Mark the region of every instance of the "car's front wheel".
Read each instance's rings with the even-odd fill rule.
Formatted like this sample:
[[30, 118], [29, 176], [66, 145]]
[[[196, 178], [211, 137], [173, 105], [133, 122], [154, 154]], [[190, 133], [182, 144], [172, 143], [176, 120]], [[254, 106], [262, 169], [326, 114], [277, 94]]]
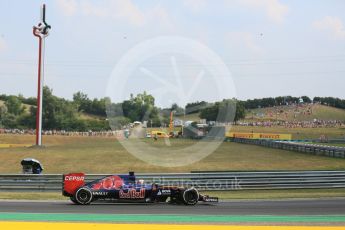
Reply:
[[77, 204], [85, 204], [83, 205], [89, 204], [91, 203], [93, 196], [91, 190], [86, 187], [81, 187], [83, 188], [79, 188], [75, 194], [75, 195], [72, 201], [75, 200]]

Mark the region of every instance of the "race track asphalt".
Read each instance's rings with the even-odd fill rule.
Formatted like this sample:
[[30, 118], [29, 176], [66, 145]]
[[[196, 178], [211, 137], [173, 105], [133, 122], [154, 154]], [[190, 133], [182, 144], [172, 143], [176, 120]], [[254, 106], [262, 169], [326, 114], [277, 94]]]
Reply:
[[19, 213], [76, 213], [103, 214], [176, 214], [181, 215], [185, 214], [192, 215], [345, 215], [345, 199], [316, 199], [314, 200], [294, 200], [272, 201], [233, 201], [223, 202], [216, 204], [199, 204], [195, 206], [174, 205], [166, 204], [114, 204], [94, 203], [90, 205], [75, 205], [68, 201], [0, 201], [0, 212], [5, 213], [10, 213], [14, 212]]

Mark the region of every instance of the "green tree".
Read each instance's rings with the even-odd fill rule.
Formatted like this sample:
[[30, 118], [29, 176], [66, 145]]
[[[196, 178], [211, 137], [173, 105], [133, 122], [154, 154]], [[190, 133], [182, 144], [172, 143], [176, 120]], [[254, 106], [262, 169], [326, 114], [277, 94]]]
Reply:
[[135, 97], [132, 95], [130, 100], [127, 100], [122, 103], [122, 106], [123, 114], [120, 114], [130, 119], [132, 122], [137, 121], [149, 120], [157, 117], [158, 115], [158, 111], [154, 104], [155, 101], [153, 96], [148, 94], [145, 92], [141, 94], [139, 94]]
[[186, 106], [185, 107], [185, 112], [186, 114], [199, 113], [200, 111], [208, 106], [208, 103], [204, 101], [199, 102], [197, 101], [198, 102], [189, 103], [188, 102]]
[[6, 128], [18, 128], [16, 116], [13, 114], [7, 113], [3, 116], [2, 116], [1, 120], [2, 122], [2, 126]]
[[4, 119], [6, 115], [8, 110], [6, 106], [7, 105], [0, 105], [0, 127], [3, 127], [4, 126], [3, 122], [3, 118]]
[[88, 94], [85, 94], [79, 91], [80, 92], [78, 92], [74, 94], [73, 95], [73, 102], [76, 107], [77, 110], [80, 111], [84, 110], [89, 107], [90, 101], [87, 95]]
[[301, 97], [304, 103], [310, 103], [313, 101], [307, 96], [303, 96]]
[[244, 102], [240, 101], [237, 101], [236, 106], [236, 111], [234, 121], [237, 121], [241, 119], [245, 118], [246, 112], [246, 111], [245, 107]]
[[21, 101], [18, 97], [14, 96], [9, 96], [6, 101], [5, 104], [8, 110], [8, 113], [10, 113], [14, 115], [19, 115], [23, 113], [24, 112], [24, 108]]
[[245, 108], [243, 102], [238, 101], [234, 99], [228, 99], [220, 102], [217, 102], [212, 105], [205, 108], [200, 111], [200, 118], [205, 119], [208, 121], [229, 122], [236, 121], [245, 117]]
[[178, 115], [183, 115], [184, 113], [184, 109], [181, 107], [177, 105], [179, 104], [175, 103], [173, 105], [172, 103], [171, 110], [171, 111], [175, 111], [175, 115], [180, 116]]
[[57, 97], [53, 95], [52, 90], [47, 87], [44, 87], [43, 92], [43, 104], [42, 115], [43, 119], [42, 123], [43, 128], [48, 130], [53, 129], [60, 129], [71, 130], [70, 126], [73, 121], [77, 121], [77, 115], [75, 107], [72, 103], [63, 99]]
[[117, 129], [123, 129], [121, 128], [127, 125], [131, 122], [129, 118], [121, 116], [116, 116], [118, 117], [111, 117], [109, 120], [109, 124], [112, 128]]
[[8, 109], [6, 105], [0, 105], [0, 119], [1, 117], [1, 116], [5, 115], [8, 111]]
[[16, 120], [17, 126], [17, 128], [25, 129], [28, 128], [35, 128], [36, 122], [36, 113], [33, 117], [32, 115], [27, 113], [22, 113], [24, 114], [19, 115]]

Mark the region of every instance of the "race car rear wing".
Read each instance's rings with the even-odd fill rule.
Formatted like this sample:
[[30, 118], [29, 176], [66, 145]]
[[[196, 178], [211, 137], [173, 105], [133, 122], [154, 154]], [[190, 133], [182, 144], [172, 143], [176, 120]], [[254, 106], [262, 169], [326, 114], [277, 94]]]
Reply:
[[64, 174], [63, 177], [62, 194], [65, 196], [73, 196], [77, 189], [84, 185], [85, 183], [85, 174], [83, 173], [70, 173], [68, 174]]

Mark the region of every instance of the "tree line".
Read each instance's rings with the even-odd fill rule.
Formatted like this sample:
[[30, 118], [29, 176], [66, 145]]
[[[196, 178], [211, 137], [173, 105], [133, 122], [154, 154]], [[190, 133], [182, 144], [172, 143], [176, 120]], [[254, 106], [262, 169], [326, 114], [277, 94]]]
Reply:
[[[338, 108], [345, 109], [345, 100], [332, 97], [315, 97], [312, 99], [306, 96], [298, 97], [287, 96], [283, 97], [273, 97], [258, 99], [251, 99], [244, 101], [233, 99], [225, 99], [221, 101], [212, 103], [204, 101], [200, 101], [188, 103], [184, 108], [174, 103], [170, 108], [160, 108], [155, 105], [155, 98], [151, 95], [145, 92], [135, 95], [131, 94], [129, 99], [116, 103], [112, 103], [110, 99], [106, 97], [99, 99], [90, 99], [87, 94], [80, 92], [75, 93], [72, 100], [68, 100], [53, 95], [53, 90], [44, 86], [43, 93], [43, 129], [48, 130], [85, 131], [91, 130], [95, 131], [108, 130], [112, 127], [119, 128], [136, 121], [147, 121], [147, 126], [157, 127], [169, 124], [170, 117], [170, 113], [173, 112], [175, 117], [181, 117], [187, 114], [198, 113], [199, 117], [208, 121], [228, 122], [240, 120], [245, 117], [247, 109], [253, 109], [298, 103], [301, 97], [305, 103], [321, 103]], [[26, 98], [21, 95], [15, 96], [2, 94], [0, 98], [4, 103], [0, 104], [0, 128], [34, 129], [36, 124], [36, 98], [32, 97]]]
[[[42, 126], [44, 130], [55, 130], [78, 131], [86, 131], [91, 130], [98, 131], [110, 129], [108, 122], [102, 117], [95, 119], [88, 119], [82, 118], [80, 111], [84, 109], [90, 114], [97, 115], [105, 115], [105, 107], [102, 100], [91, 100], [86, 97], [82, 99], [86, 104], [82, 106], [79, 103], [77, 99], [70, 101], [53, 95], [53, 90], [45, 86], [43, 89], [43, 99], [42, 120]], [[0, 100], [4, 101], [4, 105], [0, 105], [0, 128], [35, 129], [36, 123], [36, 113], [37, 109], [36, 104], [36, 98], [31, 97], [29, 98], [25, 98], [21, 95], [15, 96], [0, 95]]]
[[274, 97], [276, 98], [271, 97], [259, 99], [251, 99], [244, 101], [243, 101], [245, 109], [249, 109], [262, 108], [277, 106], [293, 104], [297, 104], [301, 101], [299, 100], [302, 99], [304, 104], [305, 103], [318, 103], [329, 106], [342, 109], [345, 109], [345, 100], [343, 99], [332, 97], [315, 97], [312, 99], [307, 96], [298, 97], [286, 96], [281, 96], [277, 97]]
[[278, 106], [290, 104], [298, 104], [301, 97], [304, 103], [311, 103], [312, 101], [309, 97], [305, 96], [300, 97], [286, 96], [280, 96], [278, 97], [272, 97], [257, 99], [249, 99], [243, 102], [246, 109], [264, 108], [269, 107]]

